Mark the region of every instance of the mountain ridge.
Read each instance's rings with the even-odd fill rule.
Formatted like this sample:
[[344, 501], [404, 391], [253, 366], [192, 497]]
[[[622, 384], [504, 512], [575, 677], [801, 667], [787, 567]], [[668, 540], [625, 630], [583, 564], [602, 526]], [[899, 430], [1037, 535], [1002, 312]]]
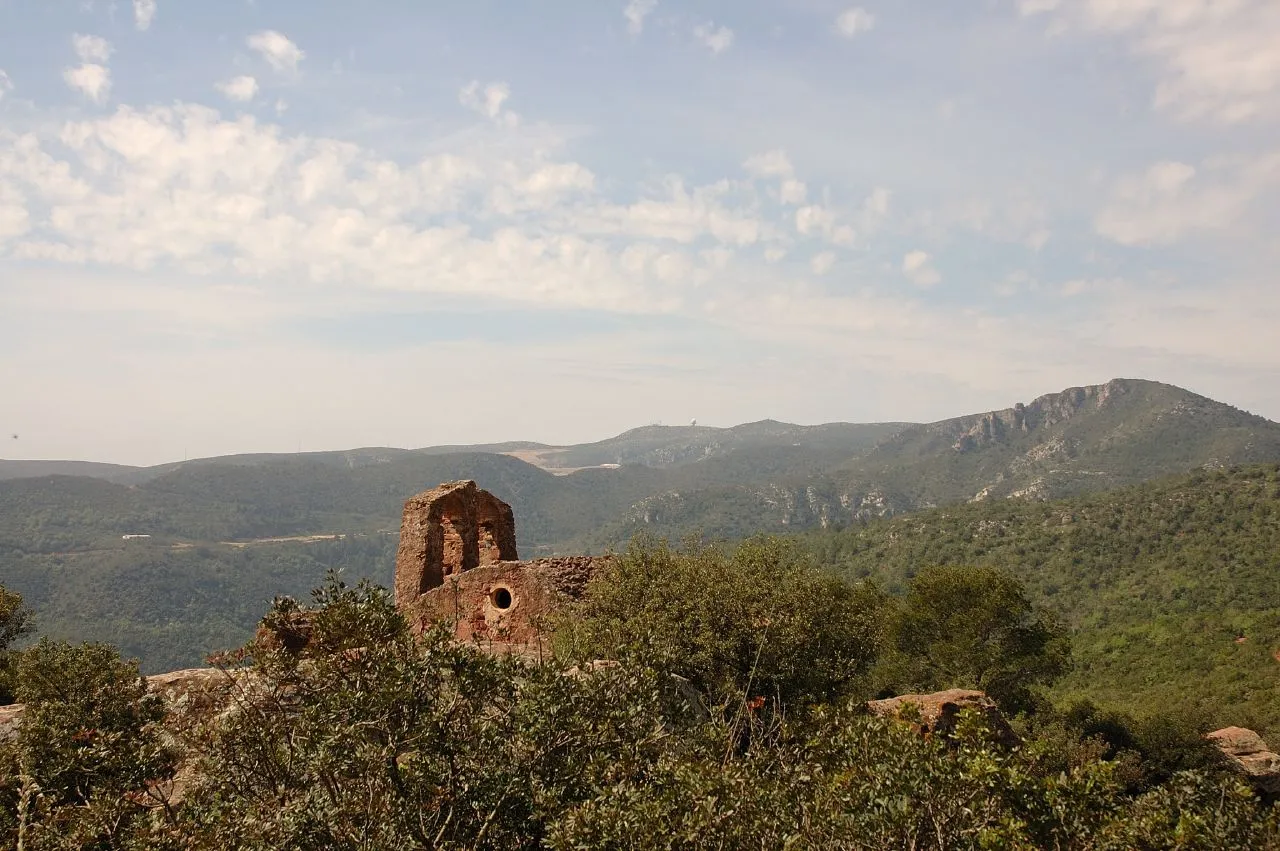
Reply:
[[[1169, 385], [1125, 379], [1038, 397], [1032, 403], [925, 424], [796, 426], [765, 421], [719, 431], [667, 426], [592, 444], [579, 456], [553, 460], [578, 470], [558, 476], [513, 454], [549, 450], [541, 444], [490, 444], [508, 453], [363, 449], [344, 452], [224, 457], [220, 462], [170, 464], [142, 482], [58, 475], [0, 480], [0, 582], [20, 592], [42, 611], [47, 630], [79, 639], [109, 638], [142, 658], [181, 667], [181, 646], [220, 646], [245, 631], [276, 593], [305, 594], [335, 565], [388, 584], [404, 499], [447, 480], [473, 479], [514, 507], [519, 552], [528, 557], [618, 549], [639, 531], [676, 540], [689, 535], [734, 540], [758, 533], [847, 528], [940, 505], [982, 502], [994, 505], [1077, 496], [1206, 468], [1280, 462], [1280, 425]], [[601, 467], [619, 455], [632, 463]]]

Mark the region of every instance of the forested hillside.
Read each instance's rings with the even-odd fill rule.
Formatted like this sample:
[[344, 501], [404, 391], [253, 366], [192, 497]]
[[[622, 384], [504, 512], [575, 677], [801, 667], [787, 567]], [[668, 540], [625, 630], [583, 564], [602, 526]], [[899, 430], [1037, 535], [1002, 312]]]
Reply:
[[[1043, 690], [1061, 674], [1068, 640], [1052, 615], [1031, 603], [1018, 581], [994, 569], [933, 569], [915, 576], [902, 599], [831, 574], [792, 540], [755, 539], [735, 549], [639, 542], [608, 564], [554, 620], [555, 641], [535, 659], [458, 640], [447, 623], [419, 632], [383, 589], [328, 579], [305, 610], [284, 599], [271, 607], [255, 640], [212, 661], [215, 667], [144, 680], [110, 645], [43, 642], [19, 651], [9, 643], [27, 627], [23, 600], [0, 587], [0, 690], [18, 700], [0, 719], [0, 843], [33, 851], [79, 848], [164, 849], [668, 849], [1055, 849], [1077, 851], [1273, 849], [1280, 845], [1275, 772], [1251, 775], [1204, 736], [1207, 728], [1161, 706], [1134, 716], [1047, 701]], [[869, 701], [882, 688], [975, 686], [987, 689]]]
[[808, 537], [821, 561], [852, 577], [874, 577], [892, 591], [900, 591], [910, 577], [929, 565], [973, 565], [1003, 568], [1023, 581], [1035, 598], [1063, 614], [1072, 629], [1076, 668], [1060, 683], [1058, 692], [1132, 710], [1155, 706], [1192, 708], [1280, 733], [1280, 479], [1280, 465], [1266, 465], [1196, 474], [1079, 498], [1048, 502], [1005, 500], [955, 506]]
[[[1010, 409], [922, 426], [836, 424], [806, 428], [768, 421], [731, 428], [647, 426], [601, 443], [566, 448], [519, 443], [409, 451], [370, 449], [315, 454], [235, 456], [154, 468], [98, 470], [114, 479], [55, 475], [0, 480], [0, 579], [38, 605], [47, 635], [108, 638], [141, 657], [147, 670], [197, 662], [207, 649], [238, 642], [252, 628], [254, 613], [277, 593], [297, 593], [316, 584], [335, 559], [327, 552], [335, 535], [370, 552], [348, 563], [348, 574], [386, 581], [404, 499], [447, 480], [474, 479], [514, 508], [520, 554], [525, 557], [622, 548], [639, 531], [674, 540], [691, 534], [736, 541], [754, 534], [831, 528], [979, 498], [998, 514], [1041, 499], [1137, 483], [1153, 476], [1252, 461], [1280, 461], [1280, 426], [1183, 390], [1152, 382], [1121, 380], [1050, 395]], [[588, 467], [560, 476], [505, 451], [548, 465]], [[326, 538], [282, 543], [273, 538]], [[1080, 541], [1082, 559], [1091, 543]]]
[[1101, 491], [1195, 469], [1280, 461], [1280, 425], [1185, 390], [1158, 382], [1119, 379], [1100, 385], [1067, 389], [1001, 410], [903, 428], [870, 449], [803, 477], [776, 476], [764, 481], [673, 486], [633, 506], [617, 523], [596, 533], [594, 544], [615, 543], [643, 529], [674, 538], [697, 531], [714, 536], [736, 537], [750, 530], [780, 532], [894, 515], [951, 503], [1007, 497], [1049, 499]]

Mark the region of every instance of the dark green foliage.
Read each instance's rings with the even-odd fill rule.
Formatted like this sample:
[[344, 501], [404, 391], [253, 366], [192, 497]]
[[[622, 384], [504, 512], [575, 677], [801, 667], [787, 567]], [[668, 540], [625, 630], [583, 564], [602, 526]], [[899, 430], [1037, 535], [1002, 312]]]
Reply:
[[33, 616], [20, 595], [12, 592], [0, 585], [0, 705], [11, 703], [16, 685], [15, 657], [11, 648], [14, 643], [33, 629]]
[[1069, 667], [1069, 647], [1066, 633], [1050, 612], [1031, 604], [1018, 580], [993, 568], [927, 568], [912, 579], [907, 593], [891, 619], [892, 650], [881, 670], [881, 683], [892, 695], [913, 690], [931, 691], [957, 687], [974, 688], [987, 692], [1009, 713], [1032, 708], [1034, 688], [1051, 684]]
[[0, 749], [6, 777], [0, 790], [5, 802], [4, 829], [11, 841], [23, 843], [26, 848], [123, 848], [134, 829], [132, 822], [144, 818], [148, 810], [161, 804], [150, 792], [151, 786], [172, 776], [175, 755], [164, 745], [158, 725], [164, 714], [162, 700], [149, 694], [135, 663], [123, 661], [112, 647], [96, 644], [77, 646], [45, 640], [22, 652], [17, 672], [17, 698], [26, 705], [17, 739]]
[[1100, 708], [1088, 702], [1075, 702], [1064, 709], [1041, 704], [1034, 716], [1015, 719], [1015, 724], [1026, 741], [1024, 751], [1040, 765], [1042, 771], [1051, 773], [1101, 760], [1112, 764], [1114, 780], [1129, 794], [1139, 794], [1158, 787], [1180, 773], [1195, 772], [1226, 781], [1234, 777], [1230, 762], [1203, 734], [1214, 727], [1206, 719], [1177, 710], [1163, 711], [1156, 706], [1140, 717]]
[[[871, 719], [843, 708], [820, 711], [799, 725], [788, 722], [768, 736], [757, 736], [753, 748], [727, 759], [713, 748], [664, 755], [641, 782], [617, 784], [595, 799], [569, 811], [553, 829], [548, 845], [555, 849], [588, 848], [680, 849], [693, 848], [847, 848], [851, 849], [1029, 847], [1035, 834], [1068, 836], [1095, 827], [1115, 799], [1107, 784], [1105, 767], [1090, 767], [1098, 787], [1094, 800], [1078, 792], [1088, 781], [1082, 772], [1046, 780], [1031, 775], [1023, 761], [985, 745], [985, 732], [971, 719], [951, 744], [924, 740], [902, 725]], [[1061, 798], [1056, 814], [1044, 803], [1051, 797]], [[727, 731], [707, 730], [711, 740]]]
[[[923, 738], [905, 724], [867, 717], [858, 702], [826, 703], [797, 684], [791, 699], [811, 707], [805, 712], [693, 712], [668, 671], [632, 663], [575, 671], [485, 656], [437, 631], [413, 639], [385, 590], [364, 583], [351, 589], [333, 577], [315, 595], [312, 642], [300, 655], [251, 644], [224, 661], [239, 683], [226, 710], [209, 713], [194, 725], [195, 781], [180, 807], [140, 817], [138, 786], [165, 774], [171, 762], [153, 736], [155, 716], [134, 670], [100, 648], [37, 647], [24, 662], [23, 672], [43, 671], [58, 686], [34, 686], [24, 695], [42, 708], [8, 757], [25, 768], [4, 786], [4, 828], [13, 839], [21, 822], [25, 848], [306, 849], [694, 849], [715, 848], [964, 849], [1277, 848], [1280, 841], [1276, 810], [1263, 807], [1233, 779], [1214, 771], [1182, 771], [1154, 781], [1136, 796], [1122, 782], [1123, 762], [1086, 749], [1068, 728], [1097, 726], [1096, 711], [1084, 708], [1066, 713], [1070, 721], [1014, 750], [997, 747], [979, 717], [965, 714], [950, 737]], [[804, 570], [793, 550], [764, 540], [746, 551], [740, 564], [758, 571]], [[693, 567], [732, 561], [706, 551], [676, 554], [650, 547], [640, 553]], [[281, 600], [268, 619], [296, 618], [297, 605]], [[37, 798], [34, 787], [66, 793]], [[60, 710], [50, 702], [55, 693], [68, 699]], [[85, 738], [84, 729], [115, 735]]]
[[1072, 633], [1073, 667], [1053, 690], [1057, 699], [1085, 699], [1141, 717], [1152, 707], [1178, 709], [1204, 717], [1215, 726], [1248, 725], [1272, 739], [1280, 737], [1280, 692], [1275, 686], [1280, 665], [1280, 515], [1280, 466], [1267, 466], [1208, 472], [1080, 498], [1053, 502], [996, 501], [951, 507], [808, 538], [819, 560], [851, 578], [872, 577], [901, 594], [917, 572], [930, 565], [989, 567], [1007, 572], [1024, 584], [1032, 601], [1060, 613]]
[[775, 538], [752, 539], [732, 551], [693, 544], [678, 552], [663, 542], [639, 539], [589, 586], [588, 593], [561, 629], [561, 642], [573, 657], [617, 659], [679, 674], [709, 693], [714, 701], [740, 701], [758, 696], [792, 706], [809, 701], [831, 701], [863, 682], [879, 650], [885, 598], [873, 585], [847, 583], [817, 568], [808, 553], [797, 544]]
[[1122, 818], [1114, 818], [1098, 836], [1095, 847], [1103, 851], [1123, 851], [1174, 848], [1189, 851], [1219, 851], [1223, 849], [1280, 849], [1280, 810], [1274, 807], [1260, 812], [1255, 798], [1248, 789], [1237, 783], [1224, 782], [1202, 774], [1188, 772], [1176, 775], [1167, 783], [1142, 796], [1129, 807]]
[[337, 540], [306, 543], [273, 543], [243, 548], [216, 544], [179, 547], [159, 542], [129, 542], [129, 546], [93, 555], [31, 556], [7, 561], [6, 579], [28, 590], [23, 597], [39, 612], [42, 633], [66, 641], [103, 640], [118, 646], [124, 654], [142, 659], [144, 672], [155, 673], [201, 665], [208, 652], [240, 646], [250, 636], [266, 605], [277, 595], [306, 596], [331, 568], [342, 567], [348, 576], [366, 576], [389, 585], [393, 574], [395, 536], [347, 536]]
[[351, 589], [333, 581], [319, 594], [313, 648], [304, 658], [255, 648], [251, 671], [260, 685], [241, 698], [236, 713], [208, 730], [201, 771], [206, 780], [192, 795], [183, 834], [195, 847], [310, 848], [534, 848], [556, 814], [602, 786], [638, 772], [671, 737], [669, 700], [655, 675], [614, 670], [580, 677], [484, 656], [435, 632], [413, 642], [384, 590], [367, 586]]

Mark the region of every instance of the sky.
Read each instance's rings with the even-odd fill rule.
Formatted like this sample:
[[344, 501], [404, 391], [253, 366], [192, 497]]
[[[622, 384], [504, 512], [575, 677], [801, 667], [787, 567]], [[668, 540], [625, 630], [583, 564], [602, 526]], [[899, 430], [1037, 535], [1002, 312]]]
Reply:
[[853, 4], [823, 0], [363, 0], [220, 0], [0, 0], [0, 458], [70, 458], [142, 465], [217, 454], [525, 440], [562, 444], [595, 440], [644, 424], [939, 420], [1121, 376], [1165, 381], [1280, 421], [1280, 3], [1270, 0], [906, 0]]

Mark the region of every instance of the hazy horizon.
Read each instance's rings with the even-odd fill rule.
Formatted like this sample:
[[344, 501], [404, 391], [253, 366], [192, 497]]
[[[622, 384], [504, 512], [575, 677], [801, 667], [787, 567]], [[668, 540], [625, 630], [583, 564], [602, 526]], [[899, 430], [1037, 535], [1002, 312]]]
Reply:
[[169, 0], [11, 0], [0, 7], [0, 456], [145, 464], [239, 453], [500, 442], [586, 443], [647, 423], [935, 421], [1122, 375], [1165, 382], [1279, 420], [1280, 242], [1280, 5], [1271, 0], [999, 0], [986, 4], [804, 0], [609, 0], [601, 3], [405, 4], [286, 0], [183, 5]]
[[[809, 428], [831, 425], [880, 425], [887, 424], [924, 425], [952, 418], [983, 414], [989, 411], [1007, 409], [1018, 403], [1012, 401], [994, 407], [954, 412], [941, 418], [925, 420], [908, 420], [892, 418], [873, 420], [835, 420], [807, 423], [775, 417], [767, 417], [726, 424], [709, 423], [698, 420], [681, 423], [657, 421], [629, 426], [619, 431], [603, 435], [588, 436], [581, 440], [567, 441], [540, 440], [517, 435], [492, 440], [474, 441], [445, 441], [405, 446], [378, 444], [282, 448], [276, 449], [244, 448], [223, 452], [194, 454], [187, 451], [182, 458], [171, 458], [140, 463], [101, 458], [47, 458], [0, 455], [0, 461], [69, 461], [111, 464], [141, 468], [230, 456], [279, 455], [325, 453], [387, 449], [399, 451], [409, 451], [456, 446], [461, 447], [496, 445], [515, 443], [538, 444], [552, 449], [599, 442], [620, 436], [633, 430], [650, 427], [698, 427], [724, 430], [769, 421]], [[1059, 393], [1073, 388], [1062, 388], [1047, 393]], [[1020, 400], [1025, 403], [1046, 393]], [[11, 438], [10, 446], [16, 446], [18, 439]], [[1213, 400], [1230, 405], [1230, 400]], [[1247, 413], [1266, 415], [1245, 409]], [[1073, 387], [1084, 387], [1092, 385], [1073, 385]]]

